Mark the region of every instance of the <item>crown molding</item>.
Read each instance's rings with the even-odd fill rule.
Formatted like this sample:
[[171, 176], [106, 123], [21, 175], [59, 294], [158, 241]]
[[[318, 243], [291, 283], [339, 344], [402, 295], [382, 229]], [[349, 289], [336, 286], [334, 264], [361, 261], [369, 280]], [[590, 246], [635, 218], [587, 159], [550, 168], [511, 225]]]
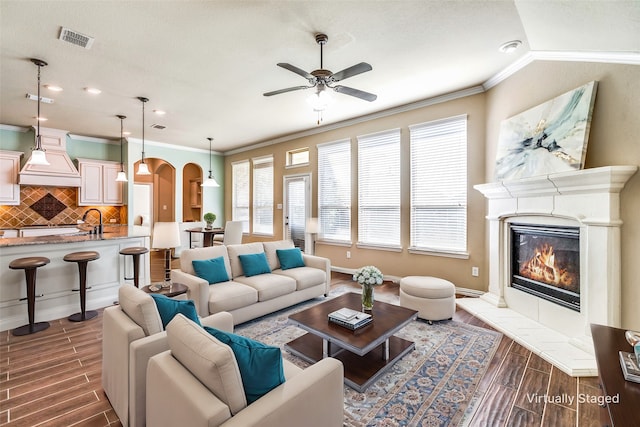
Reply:
[[[209, 154], [209, 150], [200, 148], [191, 147], [155, 141], [145, 139], [145, 146], [153, 146], [160, 147], [168, 149], [174, 149], [178, 148], [182, 151], [194, 152], [201, 153]], [[142, 145], [142, 139], [129, 137], [125, 139], [130, 143]], [[225, 154], [223, 153], [212, 149], [211, 154], [223, 156]]]
[[16, 126], [12, 125], [4, 124], [0, 124], [0, 130], [5, 130], [17, 132], [25, 133], [32, 129], [31, 127]]
[[83, 135], [73, 134], [69, 133], [68, 135], [70, 139], [90, 142], [108, 144], [119, 144], [119, 139], [116, 140], [112, 139], [102, 138]]

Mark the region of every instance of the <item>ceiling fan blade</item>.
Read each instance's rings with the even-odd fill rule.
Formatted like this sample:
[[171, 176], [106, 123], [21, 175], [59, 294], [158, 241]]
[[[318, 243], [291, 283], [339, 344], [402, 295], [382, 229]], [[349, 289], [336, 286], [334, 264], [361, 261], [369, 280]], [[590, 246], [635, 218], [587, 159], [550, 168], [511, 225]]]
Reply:
[[362, 63], [357, 64], [335, 73], [331, 76], [333, 81], [337, 82], [356, 75], [372, 70], [372, 66], [369, 64], [364, 62], [360, 62]]
[[345, 94], [352, 96], [371, 102], [377, 100], [377, 95], [349, 87], [339, 85], [332, 88], [337, 92]]
[[313, 86], [294, 86], [296, 87], [291, 87], [274, 91], [268, 92], [263, 94], [263, 96], [270, 96], [288, 92], [305, 89], [312, 87]]
[[315, 79], [315, 77], [309, 73], [297, 67], [287, 63], [278, 63], [277, 66], [284, 68], [297, 74], [303, 77], [311, 82]]

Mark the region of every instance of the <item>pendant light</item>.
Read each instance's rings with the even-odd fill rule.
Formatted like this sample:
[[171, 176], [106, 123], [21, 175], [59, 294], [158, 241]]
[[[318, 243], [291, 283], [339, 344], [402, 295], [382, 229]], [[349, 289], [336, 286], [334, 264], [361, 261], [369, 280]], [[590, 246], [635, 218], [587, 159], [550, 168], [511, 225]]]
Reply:
[[123, 115], [117, 115], [116, 117], [120, 119], [121, 123], [120, 147], [120, 162], [121, 168], [117, 175], [116, 180], [118, 182], [127, 182], [127, 176], [124, 170], [123, 159], [123, 120], [127, 117]]
[[32, 150], [32, 154], [28, 162], [29, 164], [34, 165], [47, 165], [51, 164], [47, 161], [44, 148], [43, 148], [41, 143], [40, 126], [40, 98], [41, 100], [40, 91], [41, 82], [40, 77], [41, 71], [41, 67], [49, 65], [44, 61], [39, 59], [31, 58], [31, 62], [38, 66], [38, 72], [37, 79], [38, 77], [37, 100], [37, 115], [36, 119], [37, 123], [37, 129], [36, 142], [35, 146]]
[[212, 146], [211, 146], [213, 138], [207, 138], [209, 141], [209, 175], [207, 179], [200, 185], [203, 187], [219, 187], [219, 185], [212, 175], [211, 156], [212, 158]]
[[148, 166], [145, 162], [144, 139], [144, 132], [145, 128], [144, 121], [144, 107], [145, 103], [149, 101], [149, 99], [145, 97], [137, 97], [142, 103], [142, 157], [138, 167], [137, 174], [140, 175], [149, 175], [151, 174], [149, 170]]

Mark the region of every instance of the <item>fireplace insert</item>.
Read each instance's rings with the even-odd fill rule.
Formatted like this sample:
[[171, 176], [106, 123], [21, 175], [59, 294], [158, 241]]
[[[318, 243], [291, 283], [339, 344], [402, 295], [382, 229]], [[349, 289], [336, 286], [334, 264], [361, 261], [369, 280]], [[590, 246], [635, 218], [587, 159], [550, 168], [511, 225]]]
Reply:
[[549, 226], [511, 223], [510, 227], [511, 257], [511, 286], [515, 288], [579, 312], [580, 308], [580, 227]]

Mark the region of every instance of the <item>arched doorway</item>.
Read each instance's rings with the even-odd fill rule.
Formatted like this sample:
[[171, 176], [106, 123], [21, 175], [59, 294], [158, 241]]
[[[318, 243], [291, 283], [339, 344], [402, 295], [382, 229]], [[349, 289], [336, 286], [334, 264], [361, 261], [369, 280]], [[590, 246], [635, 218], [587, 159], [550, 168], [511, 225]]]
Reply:
[[[172, 222], [176, 220], [175, 191], [176, 173], [175, 168], [169, 163], [161, 159], [155, 158], [145, 158], [145, 162], [148, 166], [151, 173], [150, 175], [142, 175], [134, 174], [134, 184], [147, 184], [152, 186], [151, 194], [152, 198], [151, 203], [153, 215], [152, 222]], [[134, 171], [137, 171], [139, 162], [138, 160], [134, 165]], [[133, 204], [143, 202], [135, 200]]]
[[183, 202], [182, 217], [184, 222], [202, 221], [202, 188], [201, 186], [203, 174], [202, 168], [198, 165], [193, 163], [189, 163], [184, 166], [183, 173], [183, 186], [182, 190], [183, 198]]

